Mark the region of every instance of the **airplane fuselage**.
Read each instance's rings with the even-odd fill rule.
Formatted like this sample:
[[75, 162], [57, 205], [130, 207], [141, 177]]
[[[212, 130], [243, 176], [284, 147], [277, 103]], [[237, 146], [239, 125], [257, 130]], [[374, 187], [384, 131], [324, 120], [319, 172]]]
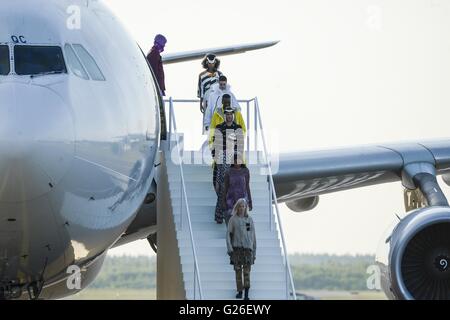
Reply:
[[[41, 0], [6, 0], [0, 4], [0, 50], [9, 51], [9, 71], [4, 59], [0, 85], [0, 294], [9, 287], [25, 289], [31, 284], [44, 287], [40, 298], [56, 298], [76, 293], [80, 288], [67, 288], [68, 267], [76, 265], [83, 271], [82, 288], [94, 277], [107, 251], [124, 232], [133, 220], [151, 185], [155, 159], [159, 146], [160, 125], [157, 88], [142, 51], [108, 9], [97, 1]], [[34, 52], [38, 52], [39, 71], [34, 70], [26, 64]], [[62, 59], [59, 65], [46, 61], [46, 56]]]

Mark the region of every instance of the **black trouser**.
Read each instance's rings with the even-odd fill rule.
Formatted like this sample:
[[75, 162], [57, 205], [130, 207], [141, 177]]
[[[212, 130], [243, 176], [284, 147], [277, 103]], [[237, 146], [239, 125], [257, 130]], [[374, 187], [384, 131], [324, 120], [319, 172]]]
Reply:
[[218, 168], [216, 163], [214, 163], [213, 170], [213, 185], [214, 189], [216, 188], [217, 176], [217, 174]]

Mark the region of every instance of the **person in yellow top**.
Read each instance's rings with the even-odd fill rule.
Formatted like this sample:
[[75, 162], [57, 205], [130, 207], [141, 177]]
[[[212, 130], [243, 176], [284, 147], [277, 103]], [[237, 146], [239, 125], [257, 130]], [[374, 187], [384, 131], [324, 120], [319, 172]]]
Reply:
[[[231, 107], [231, 96], [228, 94], [224, 94], [222, 100], [222, 107], [216, 109], [212, 118], [209, 128], [209, 137], [208, 141], [209, 141], [210, 150], [213, 151], [214, 149], [214, 140], [216, 128], [221, 124], [225, 122], [225, 110], [227, 107]], [[244, 136], [246, 133], [247, 129], [240, 109], [234, 109], [234, 121], [236, 124], [241, 126]]]

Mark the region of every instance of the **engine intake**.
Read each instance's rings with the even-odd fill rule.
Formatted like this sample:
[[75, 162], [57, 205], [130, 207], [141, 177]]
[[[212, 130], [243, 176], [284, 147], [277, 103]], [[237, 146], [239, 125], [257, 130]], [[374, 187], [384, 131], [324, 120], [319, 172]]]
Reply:
[[401, 271], [403, 280], [408, 291], [415, 299], [426, 300], [446, 300], [450, 299], [450, 222], [444, 222], [427, 227], [419, 232], [410, 240], [405, 249], [401, 265]]
[[382, 284], [385, 292], [390, 298], [413, 300], [450, 300], [450, 207], [432, 207], [428, 208], [415, 210], [406, 217], [396, 226], [387, 242], [388, 248], [388, 259], [381, 259], [377, 262], [382, 268]]

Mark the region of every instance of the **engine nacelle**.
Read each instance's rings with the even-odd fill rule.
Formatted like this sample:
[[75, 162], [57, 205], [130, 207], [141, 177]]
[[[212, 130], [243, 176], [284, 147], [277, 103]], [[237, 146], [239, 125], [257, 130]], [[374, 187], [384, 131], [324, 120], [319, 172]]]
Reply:
[[377, 262], [381, 269], [381, 285], [387, 296], [392, 299], [413, 300], [450, 300], [450, 207], [431, 207], [429, 208], [415, 210], [403, 219], [393, 230], [391, 234], [387, 239], [383, 239], [384, 252], [377, 256]]
[[319, 201], [319, 197], [317, 196], [315, 197], [305, 198], [292, 201], [286, 202], [286, 206], [291, 210], [298, 213], [312, 210], [318, 205]]

